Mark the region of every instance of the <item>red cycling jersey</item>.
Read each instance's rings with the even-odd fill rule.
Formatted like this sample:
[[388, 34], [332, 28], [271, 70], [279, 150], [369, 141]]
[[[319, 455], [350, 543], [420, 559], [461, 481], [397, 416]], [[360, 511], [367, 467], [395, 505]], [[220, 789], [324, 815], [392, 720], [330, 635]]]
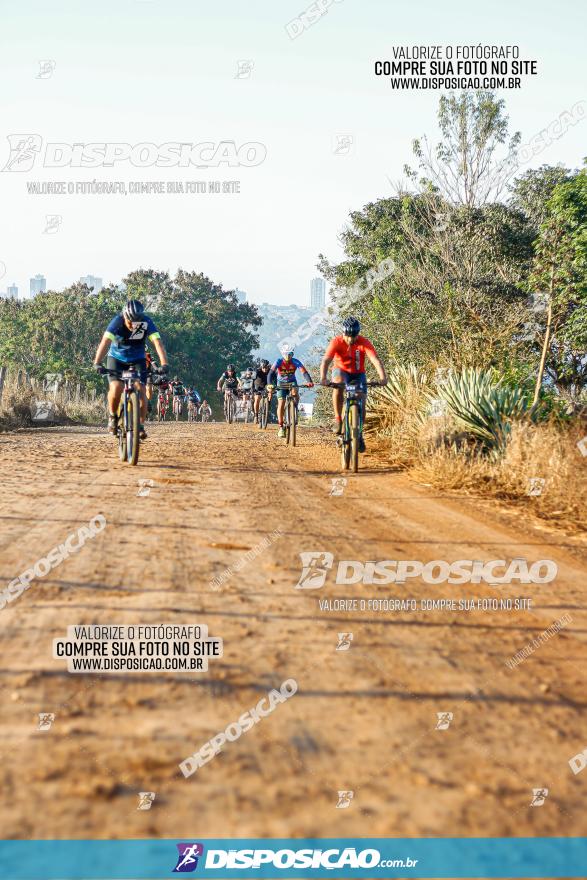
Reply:
[[325, 357], [333, 360], [333, 365], [335, 369], [340, 369], [346, 372], [353, 373], [361, 373], [365, 371], [365, 353], [369, 352], [376, 356], [376, 352], [372, 343], [365, 337], [358, 335], [350, 345], [346, 343], [342, 335], [333, 338], [330, 342], [325, 353]]

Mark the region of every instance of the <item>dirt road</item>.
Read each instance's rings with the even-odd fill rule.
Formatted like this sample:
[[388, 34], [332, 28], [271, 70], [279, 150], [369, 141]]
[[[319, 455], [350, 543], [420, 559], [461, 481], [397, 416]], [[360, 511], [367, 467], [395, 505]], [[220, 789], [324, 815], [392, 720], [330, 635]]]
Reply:
[[[584, 676], [587, 661], [584, 558], [576, 540], [500, 517], [490, 506], [432, 494], [367, 454], [364, 472], [350, 478], [341, 495], [330, 495], [339, 462], [332, 439], [315, 431], [303, 431], [299, 448], [289, 452], [274, 436], [243, 425], [154, 425], [136, 469], [117, 463], [112, 439], [97, 429], [60, 429], [0, 435], [1, 511], [1, 588], [98, 513], [107, 518], [104, 530], [0, 611], [2, 736], [0, 823], [5, 838], [121, 837], [481, 836], [583, 834], [586, 772], [573, 775], [567, 761], [587, 747]], [[224, 657], [210, 662], [208, 673], [68, 674], [63, 661], [52, 660], [52, 640], [72, 624], [153, 624], [205, 624], [224, 641]], [[322, 590], [297, 589], [301, 552], [328, 551], [337, 560], [553, 559], [559, 567], [555, 583], [500, 586], [476, 584], [335, 585], [333, 567]], [[533, 610], [461, 611], [320, 611], [320, 600], [340, 598], [533, 598]], [[298, 682], [298, 692], [186, 780], [177, 765], [286, 679]], [[571, 622], [512, 669], [505, 662], [566, 613]], [[156, 792], [151, 810], [137, 810], [140, 791]], [[550, 789], [543, 806], [530, 807], [534, 788]], [[349, 650], [336, 650], [339, 632], [353, 632]], [[38, 730], [38, 713], [54, 713], [50, 729]], [[255, 546], [277, 528], [281, 531], [263, 551]], [[337, 792], [354, 792], [347, 807]], [[224, 572], [227, 579], [218, 589], [212, 581]], [[139, 480], [153, 481], [139, 495]]]

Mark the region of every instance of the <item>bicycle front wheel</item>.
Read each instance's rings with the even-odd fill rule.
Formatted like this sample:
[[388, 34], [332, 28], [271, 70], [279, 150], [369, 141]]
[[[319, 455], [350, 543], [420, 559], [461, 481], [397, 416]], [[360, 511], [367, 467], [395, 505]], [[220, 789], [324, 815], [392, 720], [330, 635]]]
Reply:
[[138, 391], [134, 390], [127, 396], [126, 405], [126, 417], [125, 421], [126, 435], [127, 459], [128, 463], [134, 466], [138, 463], [140, 442], [140, 399]]
[[262, 429], [266, 429], [268, 420], [268, 402], [266, 396], [261, 399], [259, 410], [259, 416], [260, 426]]
[[118, 409], [118, 425], [117, 429], [118, 451], [120, 461], [126, 462], [127, 458], [127, 446], [126, 423], [126, 415], [123, 400], [121, 399]]
[[353, 405], [350, 410], [349, 418], [350, 424], [350, 433], [351, 437], [350, 448], [350, 468], [355, 474], [358, 470], [359, 450], [360, 425], [359, 422], [359, 405]]
[[289, 413], [288, 419], [289, 423], [288, 440], [291, 446], [296, 446], [297, 411], [296, 402], [293, 396], [289, 401], [289, 407], [288, 405]]

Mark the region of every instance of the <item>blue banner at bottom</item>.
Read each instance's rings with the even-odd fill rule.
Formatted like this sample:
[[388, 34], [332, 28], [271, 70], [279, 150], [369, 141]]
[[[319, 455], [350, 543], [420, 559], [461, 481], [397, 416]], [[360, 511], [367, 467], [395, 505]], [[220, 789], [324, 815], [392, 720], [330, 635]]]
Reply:
[[191, 839], [171, 840], [0, 840], [0, 877], [4, 880], [145, 880], [177, 877], [181, 874], [207, 878], [347, 878], [499, 878], [585, 878], [587, 874], [587, 838], [476, 838], [454, 839], [366, 838], [342, 839]]

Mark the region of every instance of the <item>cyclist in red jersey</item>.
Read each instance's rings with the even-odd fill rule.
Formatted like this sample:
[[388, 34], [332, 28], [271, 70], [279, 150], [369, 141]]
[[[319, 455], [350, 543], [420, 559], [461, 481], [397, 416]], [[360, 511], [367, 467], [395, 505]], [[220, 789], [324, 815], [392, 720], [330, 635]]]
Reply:
[[[381, 385], [388, 384], [385, 369], [372, 343], [365, 337], [360, 335], [360, 322], [355, 318], [349, 317], [344, 320], [342, 328], [342, 334], [333, 338], [328, 345], [321, 366], [320, 384], [327, 384], [327, 373], [331, 363], [333, 364], [332, 375], [332, 382], [359, 383], [367, 393], [365, 367], [365, 357], [371, 362], [377, 371]], [[343, 388], [333, 388], [333, 407], [335, 422], [333, 429], [334, 433], [340, 435], [342, 427]]]

